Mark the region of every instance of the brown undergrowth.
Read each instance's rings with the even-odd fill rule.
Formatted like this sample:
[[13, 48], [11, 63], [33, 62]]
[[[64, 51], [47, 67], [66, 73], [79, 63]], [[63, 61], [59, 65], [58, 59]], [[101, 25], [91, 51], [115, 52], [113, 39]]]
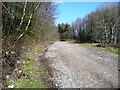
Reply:
[[[51, 67], [51, 63], [52, 63], [50, 59], [51, 58], [45, 58], [45, 54], [48, 50], [48, 48], [45, 48], [41, 54], [40, 52], [37, 56], [36, 61], [36, 66], [35, 64], [36, 68], [36, 69], [38, 73], [42, 71], [43, 75], [42, 73], [42, 79], [46, 84], [47, 86], [51, 88], [54, 87], [55, 87], [55, 82], [49, 78], [52, 78], [53, 76], [53, 70], [55, 70]], [[39, 76], [36, 77], [39, 78]]]

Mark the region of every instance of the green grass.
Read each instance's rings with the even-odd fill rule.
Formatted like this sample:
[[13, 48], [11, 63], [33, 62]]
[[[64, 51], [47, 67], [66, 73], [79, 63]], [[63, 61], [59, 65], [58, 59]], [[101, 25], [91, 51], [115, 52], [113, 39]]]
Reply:
[[82, 44], [79, 45], [81, 45], [89, 47], [91, 47], [95, 48], [100, 49], [111, 52], [115, 54], [120, 54], [120, 50], [117, 49], [119, 48], [111, 47], [97, 47], [98, 43], [97, 44], [93, 44], [86, 43]]
[[19, 80], [18, 80], [16, 84], [16, 88], [45, 88], [45, 86], [40, 82], [36, 81], [33, 79], [29, 80], [31, 79], [21, 79]]
[[26, 61], [25, 59], [25, 64], [23, 66], [24, 73], [25, 72], [31, 77], [29, 78], [21, 78], [17, 80], [14, 84], [14, 87], [17, 88], [47, 88], [47, 84], [46, 86], [44, 82], [42, 79], [38, 78], [36, 80], [36, 73], [38, 76], [42, 76], [40, 75], [44, 74], [42, 69], [41, 69], [38, 71], [35, 70], [35, 53], [40, 53], [41, 50], [42, 52], [42, 48], [39, 46], [37, 46], [35, 47], [28, 52], [27, 55], [28, 59]]
[[105, 48], [105, 50], [109, 51], [116, 54], [120, 54], [120, 50], [119, 52], [118, 48], [110, 47], [109, 48]]

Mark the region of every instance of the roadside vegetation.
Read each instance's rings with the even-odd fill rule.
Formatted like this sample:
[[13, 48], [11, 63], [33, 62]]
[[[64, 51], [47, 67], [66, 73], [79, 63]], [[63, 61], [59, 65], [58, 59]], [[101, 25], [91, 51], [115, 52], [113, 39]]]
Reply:
[[104, 47], [99, 43], [95, 43], [91, 44], [87, 43], [80, 43], [80, 45], [84, 46], [91, 47], [103, 50], [111, 52], [115, 54], [120, 54], [120, 50], [119, 52], [118, 48], [114, 47]]
[[2, 76], [0, 76], [2, 81], [2, 86], [1, 84], [0, 88], [8, 88], [6, 87], [13, 88], [42, 88], [47, 87], [44, 82], [41, 78], [36, 78], [36, 75], [42, 75], [42, 69], [38, 74], [35, 68], [35, 63], [36, 55], [41, 52], [44, 48], [58, 40], [59, 40], [59, 36], [57, 32], [56, 28], [54, 24], [57, 6], [55, 3], [51, 2], [28, 2], [28, 0], [25, 0], [25, 2], [1, 2], [2, 6], [2, 26], [3, 24], [2, 33], [2, 61], [1, 59], [2, 66], [1, 73], [2, 71]]
[[47, 88], [47, 86], [43, 80], [41, 79], [43, 78], [37, 78], [36, 75], [39, 75], [41, 77], [43, 73], [43, 71], [44, 70], [40, 69], [41, 71], [39, 73], [37, 72], [35, 64], [36, 62], [35, 61], [37, 60], [35, 60], [38, 53], [40, 53], [43, 49], [44, 48], [40, 46], [42, 45], [33, 45], [36, 47], [32, 48], [30, 48], [32, 49], [28, 51], [30, 52], [27, 52], [26, 56], [26, 60], [24, 60], [24, 64], [22, 66], [24, 73], [26, 73], [26, 77], [22, 76], [21, 77], [20, 79], [16, 80], [13, 84], [14, 88]]

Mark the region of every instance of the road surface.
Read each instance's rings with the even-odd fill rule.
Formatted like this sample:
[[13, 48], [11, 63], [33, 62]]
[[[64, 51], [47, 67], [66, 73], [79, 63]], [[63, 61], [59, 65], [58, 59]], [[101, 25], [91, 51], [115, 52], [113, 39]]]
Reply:
[[53, 76], [48, 78], [51, 80], [55, 83], [55, 87], [66, 88], [113, 88], [117, 88], [118, 82], [118, 55], [113, 54], [110, 52], [104, 51], [90, 47], [83, 46], [78, 44], [63, 42], [55, 42], [54, 44], [49, 46], [48, 49], [48, 50], [45, 54], [45, 56], [47, 59], [48, 57], [51, 62], [51, 66], [54, 70], [53, 71]]

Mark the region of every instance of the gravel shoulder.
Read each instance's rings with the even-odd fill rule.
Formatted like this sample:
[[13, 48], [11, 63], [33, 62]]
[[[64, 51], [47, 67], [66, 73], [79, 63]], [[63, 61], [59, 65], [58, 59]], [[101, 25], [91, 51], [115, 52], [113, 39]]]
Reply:
[[55, 82], [55, 87], [66, 88], [117, 88], [118, 82], [118, 55], [105, 51], [104, 51], [89, 47], [81, 46], [78, 44], [63, 42], [55, 42], [54, 44], [49, 46], [48, 49], [48, 50], [45, 54], [45, 58], [49, 58], [51, 61], [51, 68], [53, 68], [53, 76], [49, 78], [51, 80]]

